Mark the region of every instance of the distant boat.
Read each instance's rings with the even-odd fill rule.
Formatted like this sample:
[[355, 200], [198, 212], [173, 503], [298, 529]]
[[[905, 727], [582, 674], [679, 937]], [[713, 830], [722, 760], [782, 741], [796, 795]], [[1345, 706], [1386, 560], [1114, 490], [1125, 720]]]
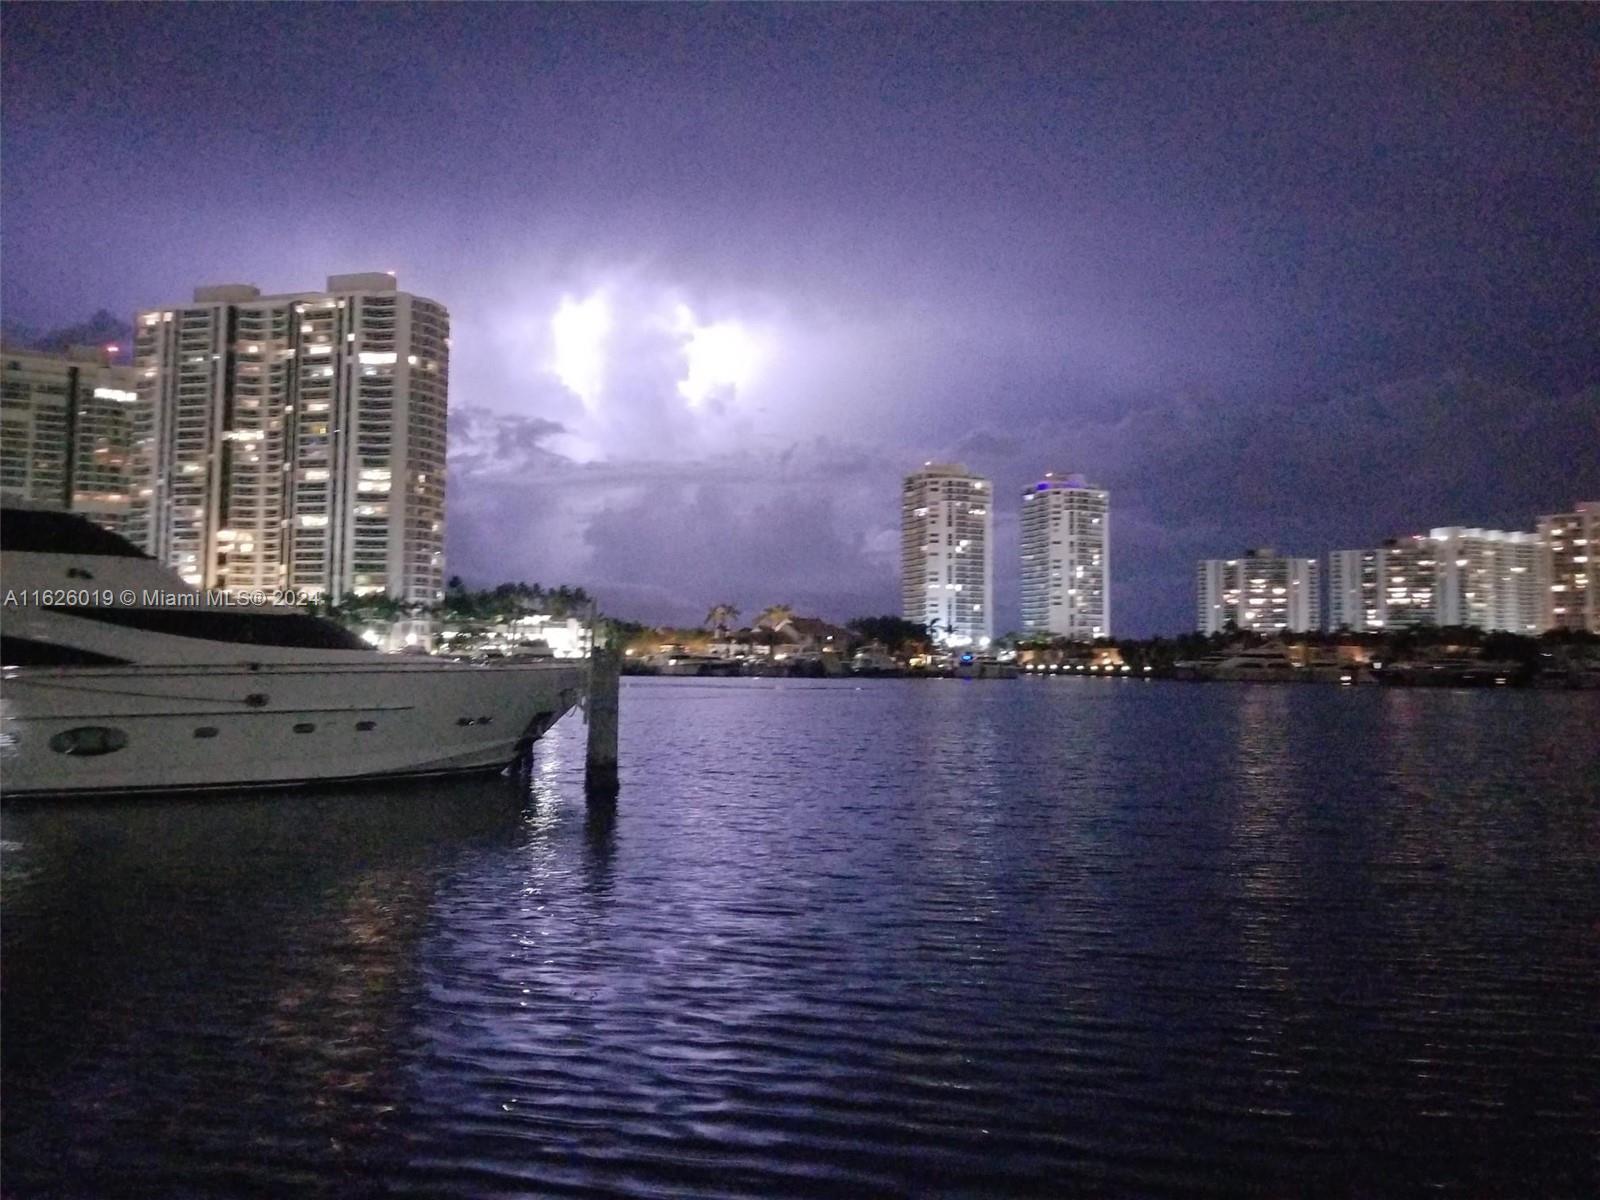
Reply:
[[472, 661], [531, 660], [536, 659], [550, 660], [557, 656], [546, 640], [536, 639], [529, 641], [518, 641], [501, 646], [484, 648], [475, 652], [469, 656]]
[[1216, 681], [1267, 681], [1304, 682], [1311, 678], [1307, 670], [1294, 663], [1280, 647], [1262, 646], [1214, 653], [1201, 658], [1175, 664], [1174, 674], [1181, 678]]
[[412, 655], [381, 655], [341, 626], [290, 607], [214, 603], [125, 540], [73, 514], [6, 507], [0, 531], [1, 584], [10, 597], [0, 632], [4, 685], [0, 705], [0, 787], [7, 798], [245, 788], [491, 770], [507, 765], [578, 701], [585, 679], [585, 663], [532, 658], [480, 665]]
[[1379, 682], [1394, 685], [1450, 687], [1483, 686], [1505, 686], [1518, 677], [1521, 667], [1516, 663], [1467, 658], [1441, 658], [1387, 663], [1377, 675]]
[[1019, 674], [1018, 668], [1012, 663], [1002, 663], [992, 656], [978, 655], [963, 653], [957, 657], [954, 667], [956, 677], [966, 679], [1015, 679]]
[[688, 653], [667, 654], [656, 661], [661, 675], [699, 677], [708, 676], [735, 675], [739, 673], [739, 664], [716, 656]]
[[878, 674], [893, 673], [901, 670], [900, 665], [894, 657], [886, 651], [878, 648], [869, 647], [857, 652], [851, 660], [850, 669], [855, 674]]

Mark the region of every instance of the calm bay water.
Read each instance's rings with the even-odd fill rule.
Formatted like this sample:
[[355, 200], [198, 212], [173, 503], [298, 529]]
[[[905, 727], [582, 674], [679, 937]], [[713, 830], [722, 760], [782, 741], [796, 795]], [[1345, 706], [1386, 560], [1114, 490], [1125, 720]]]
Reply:
[[1411, 691], [1057, 679], [1007, 682], [624, 681], [622, 795], [615, 806], [586, 806], [581, 793], [582, 727], [572, 717], [537, 751], [531, 778], [304, 796], [7, 810], [3, 824], [3, 1188], [6, 1196], [683, 1196], [1336, 1195], [1593, 1196], [1600, 1178], [1600, 694]]

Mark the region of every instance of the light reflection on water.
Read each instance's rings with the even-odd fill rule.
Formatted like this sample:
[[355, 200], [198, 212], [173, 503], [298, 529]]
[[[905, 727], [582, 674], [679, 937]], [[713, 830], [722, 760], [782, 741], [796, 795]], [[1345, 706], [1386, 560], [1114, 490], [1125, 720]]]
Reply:
[[581, 725], [562, 724], [521, 779], [309, 796], [11, 810], [4, 815], [3, 1162], [7, 1195], [452, 1194], [760, 1195], [1388, 1194], [1436, 1187], [1471, 1194], [1586, 1194], [1594, 1181], [1599, 1067], [1600, 696], [1499, 691], [1464, 693], [1073, 680], [918, 684], [631, 680], [624, 691], [624, 793], [614, 805], [583, 802]]

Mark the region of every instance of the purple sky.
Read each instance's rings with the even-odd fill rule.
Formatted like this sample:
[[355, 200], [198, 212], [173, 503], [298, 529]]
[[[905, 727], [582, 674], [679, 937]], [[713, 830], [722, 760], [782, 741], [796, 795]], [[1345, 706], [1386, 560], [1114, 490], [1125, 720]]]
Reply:
[[[1192, 623], [1192, 561], [1262, 543], [1311, 555], [1441, 524], [1530, 527], [1535, 514], [1600, 496], [1600, 14], [1593, 6], [577, 6], [11, 5], [4, 12], [0, 227], [5, 321], [40, 328], [186, 298], [197, 283], [242, 279], [276, 292], [318, 286], [328, 273], [382, 268], [452, 309], [454, 338], [449, 568], [472, 579], [586, 583], [622, 616], [696, 622], [712, 602], [789, 603], [834, 619], [897, 608], [899, 476], [926, 458], [963, 460], [996, 480], [999, 624], [1017, 625], [1016, 510], [1022, 487], [1046, 470], [1081, 472], [1113, 490], [1113, 625], [1119, 634], [1178, 631]], [[689, 368], [679, 306], [700, 326], [737, 324], [761, 350], [755, 371], [691, 407], [677, 387]], [[552, 371], [554, 312], [597, 295], [611, 311], [599, 390], [588, 405]]]

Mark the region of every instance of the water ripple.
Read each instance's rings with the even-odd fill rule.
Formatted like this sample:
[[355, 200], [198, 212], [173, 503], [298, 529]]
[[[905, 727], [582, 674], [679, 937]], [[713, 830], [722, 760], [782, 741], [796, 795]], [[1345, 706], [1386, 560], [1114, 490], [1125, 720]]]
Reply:
[[1098, 680], [965, 684], [660, 681], [626, 686], [623, 797], [613, 806], [581, 800], [581, 727], [559, 726], [521, 786], [506, 781], [270, 799], [7, 811], [4, 830], [3, 1155], [6, 1195], [640, 1196], [1595, 1195], [1600, 1144], [1600, 697], [1513, 692], [1420, 694], [1361, 689], [1206, 687]]

